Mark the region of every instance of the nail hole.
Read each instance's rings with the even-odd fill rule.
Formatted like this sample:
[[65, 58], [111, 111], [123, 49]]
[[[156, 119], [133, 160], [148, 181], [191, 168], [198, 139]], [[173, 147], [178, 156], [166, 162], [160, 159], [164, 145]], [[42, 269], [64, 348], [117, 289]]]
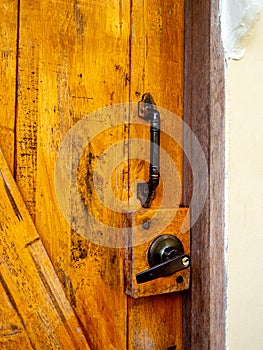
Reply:
[[179, 284], [183, 282], [183, 277], [181, 276], [179, 276], [176, 278], [176, 282]]

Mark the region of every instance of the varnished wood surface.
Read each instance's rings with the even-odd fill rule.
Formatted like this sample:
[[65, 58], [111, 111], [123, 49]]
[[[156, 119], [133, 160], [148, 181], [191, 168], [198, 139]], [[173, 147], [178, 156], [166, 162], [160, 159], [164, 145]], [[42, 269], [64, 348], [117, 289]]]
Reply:
[[183, 349], [182, 328], [182, 299], [179, 293], [172, 293], [170, 294], [135, 299], [131, 298], [128, 299], [128, 303], [130, 312], [129, 317], [128, 349], [138, 349], [142, 350], [147, 349]]
[[[161, 150], [165, 150], [171, 157], [180, 177], [183, 177], [183, 150], [175, 141], [177, 141], [174, 134], [172, 140], [162, 132], [171, 130], [175, 116], [166, 116], [165, 109], [183, 119], [184, 96], [184, 1], [169, 1], [165, 3], [159, 0], [151, 0], [143, 1], [137, 0], [132, 3], [131, 13], [132, 17], [131, 30], [131, 66], [132, 72], [130, 86], [130, 100], [137, 103], [141, 98], [143, 93], [150, 92], [157, 106], [164, 108], [161, 112], [161, 131], [160, 144]], [[150, 139], [149, 132], [149, 126], [146, 121], [144, 126], [131, 125], [130, 130], [130, 138], [137, 138], [138, 140], [135, 146], [131, 142], [130, 149], [130, 154], [133, 154], [133, 147], [141, 148], [141, 153], [143, 153], [144, 141]], [[149, 174], [149, 165], [142, 161], [138, 162], [131, 165], [129, 174], [131, 191], [134, 179], [142, 179], [148, 182]], [[175, 206], [181, 202], [181, 197], [177, 198], [174, 192], [164, 205], [164, 207]], [[161, 184], [157, 189], [157, 196], [151, 207], [158, 206], [162, 198]], [[168, 164], [164, 164], [161, 170], [165, 168], [167, 172], [171, 171]], [[130, 120], [134, 123], [137, 120], [135, 116]], [[172, 176], [176, 176], [174, 168]], [[183, 130], [181, 130], [181, 139], [183, 136]], [[163, 184], [168, 187], [168, 183]]]
[[[72, 126], [91, 112], [110, 104], [131, 101], [137, 102], [145, 91], [152, 92], [157, 104], [183, 117], [184, 15], [184, 1], [164, 3], [156, 0], [138, 1], [71, 1], [20, 0], [17, 75], [17, 108], [15, 153], [16, 179], [28, 209], [70, 302], [77, 314], [91, 349], [143, 349], [182, 348], [182, 300], [179, 294], [146, 298], [137, 301], [125, 295], [123, 267], [124, 250], [99, 246], [88, 241], [70, 228], [58, 207], [53, 179], [57, 155], [62, 141]], [[121, 199], [130, 199], [132, 183], [137, 176], [146, 180], [148, 176], [148, 162], [141, 163], [141, 173], [136, 173], [138, 169], [125, 161], [117, 175], [118, 184], [116, 194]], [[133, 129], [124, 128], [111, 137], [106, 135], [104, 141], [107, 146], [122, 136], [123, 156], [128, 156]], [[182, 150], [174, 144], [173, 155], [178, 172], [182, 178], [183, 166]], [[148, 127], [138, 135], [144, 139], [149, 139]], [[85, 181], [79, 182], [79, 188], [85, 198]], [[99, 154], [101, 145], [91, 151], [93, 157]], [[170, 151], [172, 147], [168, 143], [161, 145]], [[178, 206], [180, 199], [176, 199], [173, 206]], [[89, 204], [88, 195], [84, 200]], [[108, 220], [116, 220], [113, 215]]]
[[[207, 350], [214, 349], [221, 350], [225, 349], [225, 280], [224, 251], [224, 177], [224, 94], [224, 53], [221, 41], [220, 30], [220, 6], [219, 1], [200, 0], [202, 1], [186, 1], [186, 29], [185, 104], [185, 120], [191, 127], [201, 144], [208, 163], [209, 173], [209, 191], [206, 203], [198, 222], [192, 227], [191, 243], [192, 269], [191, 291], [185, 294], [184, 305], [184, 327], [185, 341], [184, 346], [185, 350]], [[191, 170], [186, 168], [184, 180], [185, 199], [184, 204], [189, 206], [192, 190]], [[191, 140], [185, 138], [185, 147], [191, 150]], [[205, 178], [199, 178], [200, 182], [205, 181]]]
[[[130, 5], [128, 1], [121, 2], [95, 1], [33, 1], [22, 0], [20, 4], [20, 37], [19, 41], [20, 53], [18, 71], [20, 86], [18, 93], [17, 146], [17, 181], [29, 209], [69, 299], [83, 326], [90, 345], [92, 349], [125, 349], [126, 345], [127, 300], [123, 290], [122, 251], [100, 246], [88, 241], [70, 228], [57, 205], [53, 179], [57, 153], [63, 139], [73, 125], [91, 112], [110, 104], [129, 101], [129, 51]], [[100, 150], [94, 150], [94, 155]]]
[[0, 206], [0, 287], [1, 295], [0, 312], [1, 318], [0, 347], [4, 349], [89, 349], [84, 335], [64, 292], [33, 223], [0, 150], [0, 195], [1, 199]]
[[[144, 92], [151, 92], [156, 104], [174, 113], [181, 118], [183, 117], [184, 55], [184, 1], [171, 1], [165, 2], [158, 0], [152, 0], [142, 1], [138, 0], [132, 2], [132, 24], [131, 63], [132, 71], [131, 78], [130, 97], [131, 101], [138, 101]], [[170, 348], [182, 349], [182, 315], [180, 311], [182, 307], [181, 294], [172, 294], [138, 299], [128, 298], [128, 321], [129, 349], [166, 349]], [[170, 153], [168, 138], [161, 136], [161, 149], [168, 149], [168, 153], [174, 157], [173, 161], [182, 179], [183, 173], [183, 150], [175, 144]], [[137, 167], [129, 167], [130, 186], [132, 190], [132, 182], [136, 177], [148, 182], [149, 174], [149, 164], [141, 162]], [[144, 129], [133, 127], [130, 132], [131, 138], [137, 136], [141, 140], [149, 139], [149, 130], [146, 125]], [[182, 201], [176, 195], [171, 187], [171, 195], [163, 207], [176, 206]], [[157, 195], [152, 207], [158, 207], [162, 198], [162, 186], [157, 189]], [[165, 115], [162, 115], [164, 121], [172, 124], [173, 120], [165, 120]], [[169, 183], [164, 183], [164, 187], [169, 188]]]
[[0, 29], [0, 82], [1, 86], [0, 91], [0, 117], [1, 121], [0, 126], [0, 147], [4, 153], [9, 166], [12, 171], [14, 171], [14, 160], [15, 138], [15, 125], [16, 103], [16, 71], [17, 49], [17, 28], [18, 6], [18, 1], [9, 0], [0, 2], [0, 16], [1, 20]]

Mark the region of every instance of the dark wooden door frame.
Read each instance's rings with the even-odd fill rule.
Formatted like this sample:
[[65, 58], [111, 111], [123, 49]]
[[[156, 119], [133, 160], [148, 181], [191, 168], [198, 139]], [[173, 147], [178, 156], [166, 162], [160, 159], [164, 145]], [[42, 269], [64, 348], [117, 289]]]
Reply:
[[[198, 220], [192, 228], [191, 254], [192, 260], [191, 290], [184, 294], [184, 350], [221, 350], [225, 348], [225, 283], [224, 250], [224, 143], [224, 52], [221, 41], [219, 7], [219, 0], [185, 0], [185, 121], [191, 126], [192, 130], [198, 138], [206, 157], [208, 165], [208, 195], [205, 206]], [[189, 205], [191, 197], [191, 170], [185, 164], [184, 204]], [[191, 140], [186, 138], [184, 146], [191, 150]]]

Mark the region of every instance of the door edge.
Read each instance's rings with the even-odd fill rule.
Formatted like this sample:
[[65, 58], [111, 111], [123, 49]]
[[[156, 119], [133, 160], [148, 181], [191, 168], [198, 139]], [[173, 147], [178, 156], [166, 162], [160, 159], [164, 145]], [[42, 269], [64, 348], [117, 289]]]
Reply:
[[[225, 258], [225, 200], [224, 196], [225, 180], [225, 88], [224, 67], [224, 52], [221, 39], [220, 24], [220, 0], [203, 0], [197, 1], [185, 0], [185, 104], [184, 108], [185, 122], [190, 125], [193, 132], [197, 137], [203, 149], [208, 165], [208, 193], [205, 205], [198, 220], [193, 226], [191, 235], [192, 239], [191, 244], [192, 278], [190, 291], [184, 293], [184, 349], [220, 350], [225, 348], [225, 318], [226, 302], [225, 291], [226, 287]], [[191, 168], [185, 160], [184, 173], [184, 205], [189, 205], [191, 201], [192, 185], [192, 179]], [[191, 139], [185, 134], [185, 147], [191, 150]]]

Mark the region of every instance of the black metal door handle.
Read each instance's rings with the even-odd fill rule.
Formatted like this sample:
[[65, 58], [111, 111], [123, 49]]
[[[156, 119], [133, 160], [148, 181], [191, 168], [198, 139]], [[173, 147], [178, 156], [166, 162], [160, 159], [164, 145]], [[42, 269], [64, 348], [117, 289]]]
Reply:
[[148, 261], [150, 268], [147, 270], [141, 272], [136, 275], [136, 280], [138, 284], [144, 283], [161, 277], [169, 276], [173, 274], [178, 271], [188, 268], [190, 265], [190, 256], [184, 253], [183, 247], [181, 241], [174, 236], [169, 234], [164, 234], [155, 239], [151, 244], [148, 250]]
[[149, 179], [147, 183], [139, 183], [137, 187], [137, 197], [141, 202], [142, 207], [146, 208], [150, 207], [152, 202], [155, 197], [155, 190], [159, 184], [160, 172], [160, 115], [157, 109], [155, 108], [153, 98], [149, 93], [145, 93], [142, 98], [142, 99], [138, 104], [138, 113], [139, 117], [147, 121], [150, 121], [150, 139], [151, 143], [150, 148], [150, 166], [149, 168], [150, 172]]

